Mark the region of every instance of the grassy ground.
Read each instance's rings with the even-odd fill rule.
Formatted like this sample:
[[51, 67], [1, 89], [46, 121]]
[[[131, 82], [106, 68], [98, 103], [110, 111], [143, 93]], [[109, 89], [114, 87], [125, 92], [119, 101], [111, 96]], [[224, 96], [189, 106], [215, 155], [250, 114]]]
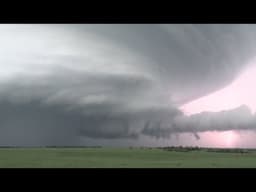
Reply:
[[0, 148], [0, 167], [3, 168], [34, 168], [52, 168], [56, 167], [63, 168], [80, 168], [84, 167], [89, 168], [170, 168], [220, 168], [233, 167], [237, 168], [242, 167], [256, 167], [256, 152], [244, 153], [245, 154], [237, 153], [224, 153], [200, 151], [177, 152], [173, 151], [167, 151], [160, 149], [150, 149], [132, 148], [134, 149], [124, 148], [121, 149], [117, 148]]

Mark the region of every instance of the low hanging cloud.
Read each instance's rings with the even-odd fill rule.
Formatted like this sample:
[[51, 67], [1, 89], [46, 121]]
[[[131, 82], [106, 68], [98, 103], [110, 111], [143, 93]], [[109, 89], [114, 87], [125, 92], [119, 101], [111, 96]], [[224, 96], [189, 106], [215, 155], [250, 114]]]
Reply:
[[116, 107], [101, 103], [101, 105], [94, 104], [86, 105], [82, 108], [69, 108], [65, 105], [61, 104], [56, 104], [46, 105], [39, 101], [22, 102], [18, 104], [3, 100], [0, 104], [0, 142], [1, 146], [7, 143], [14, 145], [79, 145], [79, 137], [84, 137], [98, 139], [128, 139], [137, 140], [143, 135], [149, 136], [155, 138], [169, 138], [173, 135], [184, 133], [192, 133], [196, 139], [200, 139], [199, 133], [209, 131], [246, 130], [254, 130], [256, 127], [256, 117], [250, 113], [250, 111], [245, 105], [233, 110], [218, 112], [206, 112], [189, 116], [184, 116], [178, 109], [150, 109], [133, 112], [129, 111], [124, 112], [107, 112], [110, 108], [114, 109]]
[[211, 131], [216, 131], [239, 130], [256, 130], [256, 117], [250, 110], [247, 106], [243, 105], [239, 107], [232, 110], [223, 111], [219, 112], [204, 112], [196, 114], [190, 116], [180, 115], [176, 116], [163, 125], [161, 125], [161, 122], [153, 123], [150, 126], [150, 123], [146, 124], [146, 125], [142, 131], [143, 134], [148, 135], [159, 138], [160, 137], [167, 137], [169, 138], [171, 134], [178, 133], [193, 133], [196, 139], [200, 139], [198, 133], [202, 132]]

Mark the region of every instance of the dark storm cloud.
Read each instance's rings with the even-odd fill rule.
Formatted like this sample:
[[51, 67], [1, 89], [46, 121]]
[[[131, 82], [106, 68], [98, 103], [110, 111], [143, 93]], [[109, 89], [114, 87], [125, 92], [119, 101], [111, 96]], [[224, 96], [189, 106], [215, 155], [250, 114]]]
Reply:
[[94, 104], [86, 105], [81, 109], [76, 108], [68, 109], [64, 104], [55, 104], [47, 105], [43, 104], [39, 101], [33, 101], [16, 104], [8, 101], [2, 101], [0, 104], [0, 145], [14, 145], [31, 146], [38, 145], [42, 146], [47, 145], [82, 145], [79, 141], [79, 137], [98, 139], [138, 139], [143, 135], [159, 138], [169, 138], [173, 135], [183, 133], [192, 133], [196, 139], [200, 139], [198, 133], [208, 131], [245, 130], [247, 129], [254, 130], [256, 126], [256, 117], [251, 114], [247, 107], [243, 106], [233, 110], [216, 113], [204, 113], [193, 115], [189, 117], [185, 116], [179, 111], [175, 109], [150, 109], [133, 112], [128, 112], [108, 113], [109, 108], [114, 107], [109, 104], [93, 105]]
[[244, 105], [239, 107], [232, 110], [223, 111], [219, 112], [204, 112], [196, 114], [190, 116], [178, 115], [173, 118], [169, 122], [164, 125], [161, 125], [161, 121], [157, 122], [148, 122], [142, 131], [143, 134], [148, 135], [159, 138], [162, 137], [167, 137], [169, 138], [171, 134], [178, 133], [193, 133], [196, 138], [199, 139], [199, 135], [197, 133], [208, 131], [216, 131], [239, 130], [255, 130], [256, 126], [256, 116], [252, 114], [248, 107]]
[[[21, 104], [16, 104], [7, 101], [0, 103], [0, 145], [15, 145], [28, 146], [39, 145], [43, 146], [48, 145], [79, 145], [79, 136], [84, 135], [87, 137], [98, 138], [127, 138], [125, 137], [133, 138], [137, 137], [136, 133], [129, 132], [129, 127], [127, 119], [105, 114], [99, 114], [91, 116], [84, 114], [82, 110], [77, 109], [67, 110], [66, 106], [56, 105], [46, 106], [37, 101], [25, 102]], [[105, 107], [101, 105], [101, 109]], [[109, 109], [109, 106], [105, 106]]]
[[254, 56], [256, 40], [256, 25], [18, 25], [1, 25], [0, 66], [0, 82], [1, 144], [41, 145], [50, 144], [71, 145], [79, 143], [78, 137], [118, 139], [123, 138], [139, 139], [140, 135], [147, 135], [160, 138], [169, 138], [172, 134], [190, 132], [199, 140], [199, 132], [212, 130], [245, 129], [254, 129], [254, 118], [249, 115], [244, 108], [238, 109], [239, 114], [246, 114], [240, 118], [235, 118], [236, 112], [204, 113], [188, 117], [176, 108], [181, 104], [209, 93], [230, 83]]
[[177, 110], [169, 111], [169, 109], [161, 112], [157, 110], [150, 110], [133, 113], [127, 112], [109, 113], [106, 109], [115, 108], [108, 103], [99, 105], [95, 104], [86, 105], [80, 109], [76, 108], [68, 109], [64, 104], [56, 104], [46, 105], [39, 101], [34, 100], [32, 101], [20, 103], [13, 103], [7, 100], [3, 100], [0, 104], [0, 145], [20, 145], [24, 146], [37, 145], [79, 145], [79, 137], [82, 136], [90, 138], [105, 139], [111, 139], [124, 138], [137, 139], [143, 126], [144, 121], [155, 118], [158, 120], [161, 114], [178, 114]]

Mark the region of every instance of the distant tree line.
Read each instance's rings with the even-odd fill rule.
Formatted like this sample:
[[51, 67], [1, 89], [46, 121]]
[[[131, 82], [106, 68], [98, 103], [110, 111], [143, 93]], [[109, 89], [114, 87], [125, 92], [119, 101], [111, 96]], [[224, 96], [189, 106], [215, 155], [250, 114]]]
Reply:
[[247, 153], [255, 151], [255, 149], [250, 149], [232, 148], [206, 148], [195, 146], [185, 146], [187, 147], [179, 146], [169, 146], [165, 147], [158, 147], [158, 149], [161, 149], [167, 151], [185, 152], [194, 151], [200, 151], [213, 152], [230, 153]]

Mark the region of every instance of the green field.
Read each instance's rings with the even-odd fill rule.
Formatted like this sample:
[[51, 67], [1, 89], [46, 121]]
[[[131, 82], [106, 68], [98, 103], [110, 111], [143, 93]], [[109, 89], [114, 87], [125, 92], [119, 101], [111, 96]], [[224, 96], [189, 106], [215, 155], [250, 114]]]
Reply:
[[151, 168], [223, 168], [256, 167], [256, 152], [244, 153], [239, 153], [209, 152], [201, 150], [184, 152], [168, 151], [162, 149], [142, 148], [63, 148], [0, 148], [0, 167], [3, 168], [76, 168]]

